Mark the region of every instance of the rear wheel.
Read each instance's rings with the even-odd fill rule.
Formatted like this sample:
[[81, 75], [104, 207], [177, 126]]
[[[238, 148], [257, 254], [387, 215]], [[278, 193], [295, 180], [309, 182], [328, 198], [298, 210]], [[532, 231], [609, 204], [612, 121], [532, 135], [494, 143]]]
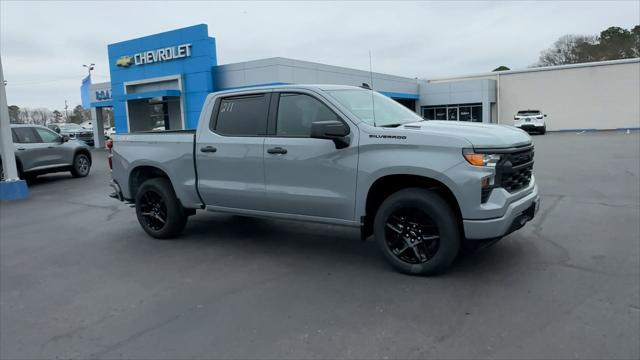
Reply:
[[73, 177], [85, 177], [90, 173], [91, 162], [89, 158], [86, 154], [80, 153], [75, 155], [71, 172]]
[[155, 238], [164, 239], [173, 238], [179, 235], [186, 225], [187, 219], [187, 215], [178, 200], [176, 196], [169, 180], [165, 178], [155, 178], [146, 181], [141, 185], [136, 195], [136, 214], [140, 224], [147, 234]]
[[454, 212], [446, 201], [434, 192], [419, 188], [411, 188], [395, 192], [383, 202], [375, 216], [374, 225], [374, 236], [385, 257], [395, 268], [404, 273], [413, 274], [430, 275], [440, 273], [447, 269], [456, 257], [459, 251], [461, 238], [459, 226]]

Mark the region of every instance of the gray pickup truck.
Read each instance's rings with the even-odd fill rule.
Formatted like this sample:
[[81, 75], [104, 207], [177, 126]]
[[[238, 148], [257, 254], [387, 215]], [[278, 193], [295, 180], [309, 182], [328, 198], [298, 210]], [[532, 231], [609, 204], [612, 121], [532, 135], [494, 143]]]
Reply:
[[386, 259], [398, 270], [412, 274], [434, 274], [444, 271], [454, 260], [464, 242], [492, 242], [520, 228], [535, 216], [540, 202], [532, 170], [534, 151], [530, 137], [523, 131], [510, 126], [424, 120], [392, 99], [373, 91], [357, 87], [330, 85], [287, 85], [218, 92], [208, 95], [196, 131], [172, 131], [115, 135], [111, 147], [113, 197], [135, 204], [138, 221], [146, 232], [155, 239], [176, 237], [185, 226], [188, 217], [198, 209], [242, 215], [298, 220], [358, 227], [364, 240], [373, 235]]

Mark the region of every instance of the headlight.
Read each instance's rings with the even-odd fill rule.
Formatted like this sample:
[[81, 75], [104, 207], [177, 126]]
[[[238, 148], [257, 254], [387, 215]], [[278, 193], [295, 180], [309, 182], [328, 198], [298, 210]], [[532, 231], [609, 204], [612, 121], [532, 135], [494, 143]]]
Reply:
[[478, 166], [495, 167], [500, 160], [502, 155], [496, 154], [492, 154], [476, 153], [471, 149], [463, 149], [463, 156], [471, 165]]

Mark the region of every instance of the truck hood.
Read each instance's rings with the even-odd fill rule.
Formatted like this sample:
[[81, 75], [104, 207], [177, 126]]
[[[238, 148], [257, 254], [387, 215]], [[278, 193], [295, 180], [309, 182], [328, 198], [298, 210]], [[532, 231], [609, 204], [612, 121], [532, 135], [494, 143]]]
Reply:
[[459, 136], [465, 139], [477, 148], [500, 148], [526, 145], [531, 143], [531, 138], [526, 132], [512, 126], [503, 125], [453, 121], [422, 121], [403, 125], [397, 128], [415, 131], [422, 131], [436, 135], [441, 134]]

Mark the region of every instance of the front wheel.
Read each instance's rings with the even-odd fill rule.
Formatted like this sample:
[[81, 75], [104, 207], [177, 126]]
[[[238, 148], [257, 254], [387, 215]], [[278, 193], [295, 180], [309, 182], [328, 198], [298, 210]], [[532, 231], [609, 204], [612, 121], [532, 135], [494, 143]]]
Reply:
[[376, 214], [374, 222], [374, 237], [386, 259], [398, 270], [408, 274], [431, 275], [440, 273], [447, 269], [459, 253], [461, 238], [459, 225], [454, 212], [450, 205], [439, 195], [429, 190], [418, 188], [409, 188], [395, 193], [388, 197], [382, 204]]
[[71, 173], [73, 177], [85, 177], [89, 174], [91, 166], [91, 162], [88, 156], [84, 153], [80, 153], [75, 155], [72, 166]]
[[140, 224], [147, 234], [155, 238], [164, 239], [173, 238], [179, 235], [186, 225], [187, 219], [187, 215], [176, 196], [169, 180], [165, 178], [154, 178], [146, 181], [141, 185], [135, 197], [136, 209], [136, 214]]

